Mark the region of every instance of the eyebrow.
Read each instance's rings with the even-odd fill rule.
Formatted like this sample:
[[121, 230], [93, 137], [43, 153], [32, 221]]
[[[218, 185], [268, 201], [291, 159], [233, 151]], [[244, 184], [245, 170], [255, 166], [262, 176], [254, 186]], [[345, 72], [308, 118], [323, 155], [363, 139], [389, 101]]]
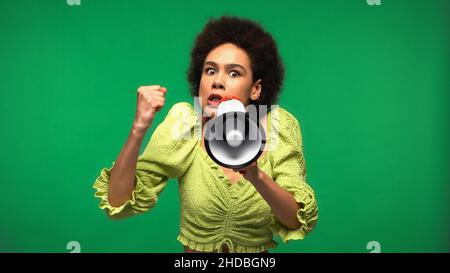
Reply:
[[[234, 63], [229, 64], [225, 65], [226, 68], [229, 69], [236, 67], [238, 67], [245, 71], [246, 73], [246, 70], [242, 65]], [[215, 62], [211, 61], [207, 61], [203, 64], [205, 65], [209, 65], [213, 66], [217, 68], [218, 66]]]

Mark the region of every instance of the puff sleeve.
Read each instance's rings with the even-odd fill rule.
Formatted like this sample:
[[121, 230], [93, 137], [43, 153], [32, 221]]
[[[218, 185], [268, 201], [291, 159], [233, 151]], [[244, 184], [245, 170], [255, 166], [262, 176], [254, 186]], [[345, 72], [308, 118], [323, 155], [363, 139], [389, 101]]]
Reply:
[[96, 191], [94, 195], [100, 199], [100, 203], [99, 207], [107, 212], [108, 216], [114, 219], [118, 219], [142, 213], [154, 207], [160, 194], [161, 194], [169, 179], [182, 176], [188, 169], [195, 155], [194, 150], [197, 140], [193, 134], [192, 135], [196, 122], [196, 116], [193, 107], [187, 103], [177, 103], [170, 110], [164, 120], [158, 125], [144, 151], [138, 158], [137, 162], [135, 180], [135, 188], [130, 199], [122, 205], [118, 207], [113, 207], [108, 201], [108, 192], [111, 170], [115, 163], [114, 161], [111, 168], [103, 168], [99, 176], [94, 183], [93, 187]]
[[279, 108], [279, 113], [276, 115], [278, 124], [277, 132], [279, 137], [277, 147], [273, 154], [273, 171], [272, 176], [275, 182], [293, 195], [296, 201], [301, 207], [297, 212], [298, 219], [301, 224], [300, 228], [296, 230], [289, 229], [285, 226], [272, 214], [270, 227], [272, 231], [280, 236], [283, 241], [303, 239], [315, 226], [318, 218], [318, 209], [314, 191], [307, 182], [305, 162], [303, 154], [303, 146], [300, 126], [296, 118], [283, 109]]

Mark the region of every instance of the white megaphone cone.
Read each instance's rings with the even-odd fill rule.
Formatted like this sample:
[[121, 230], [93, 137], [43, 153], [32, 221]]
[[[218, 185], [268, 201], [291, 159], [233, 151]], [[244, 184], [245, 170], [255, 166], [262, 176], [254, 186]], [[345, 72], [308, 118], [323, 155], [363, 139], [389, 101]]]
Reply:
[[245, 107], [239, 99], [232, 97], [226, 97], [221, 100], [218, 106], [216, 117], [208, 122], [205, 128], [205, 148], [210, 157], [218, 164], [227, 168], [238, 169], [246, 167], [256, 161], [263, 152], [265, 144], [265, 136], [264, 129], [260, 125], [257, 117], [252, 117], [246, 112]]

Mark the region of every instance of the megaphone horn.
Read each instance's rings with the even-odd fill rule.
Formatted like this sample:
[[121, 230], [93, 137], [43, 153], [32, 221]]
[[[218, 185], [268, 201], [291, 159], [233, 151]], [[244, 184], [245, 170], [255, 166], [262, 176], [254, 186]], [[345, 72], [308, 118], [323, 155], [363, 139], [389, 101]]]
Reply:
[[223, 97], [219, 104], [216, 117], [208, 122], [205, 128], [205, 147], [208, 154], [217, 164], [227, 168], [238, 169], [246, 167], [256, 161], [263, 152], [265, 144], [265, 133], [257, 118], [252, 118], [246, 110], [243, 103], [238, 98], [232, 97]]

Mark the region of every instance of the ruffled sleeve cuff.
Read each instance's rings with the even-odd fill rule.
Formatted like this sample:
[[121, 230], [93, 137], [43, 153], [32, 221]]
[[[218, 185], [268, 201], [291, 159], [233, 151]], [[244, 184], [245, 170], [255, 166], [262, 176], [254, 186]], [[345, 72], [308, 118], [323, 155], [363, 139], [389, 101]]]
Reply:
[[316, 201], [314, 195], [306, 190], [296, 190], [292, 192], [297, 203], [302, 206], [297, 212], [297, 217], [301, 225], [299, 229], [294, 230], [287, 227], [280, 223], [274, 214], [272, 214], [272, 218], [270, 228], [273, 232], [279, 235], [285, 244], [289, 240], [302, 240], [314, 227], [316, 223], [318, 218], [317, 207]]
[[96, 191], [95, 196], [100, 198], [100, 203], [99, 207], [104, 210], [111, 218], [116, 219], [123, 218], [135, 214], [143, 212], [151, 208], [156, 204], [158, 196], [153, 188], [147, 187], [145, 185], [140, 177], [136, 176], [136, 184], [135, 188], [132, 193], [131, 199], [127, 201], [122, 205], [118, 207], [115, 207], [110, 204], [108, 200], [108, 191], [111, 172], [112, 167], [110, 168], [103, 168], [100, 175], [94, 183], [93, 187]]

